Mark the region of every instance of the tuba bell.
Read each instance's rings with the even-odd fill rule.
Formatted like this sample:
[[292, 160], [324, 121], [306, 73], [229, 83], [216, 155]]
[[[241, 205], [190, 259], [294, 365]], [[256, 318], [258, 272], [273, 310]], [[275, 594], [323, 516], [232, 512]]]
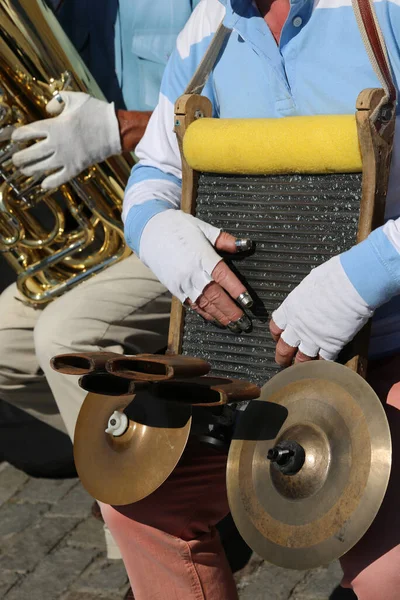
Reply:
[[10, 140], [13, 128], [48, 117], [44, 107], [61, 90], [83, 91], [99, 99], [105, 99], [101, 91], [51, 11], [42, 0], [0, 0], [0, 250], [17, 274], [17, 287], [24, 298], [30, 305], [43, 305], [82, 281], [128, 256], [130, 252], [124, 241], [121, 217], [123, 190], [130, 172], [129, 160], [122, 157], [115, 157], [88, 169], [65, 185], [51, 192], [43, 191], [40, 185], [43, 177], [25, 177], [13, 164], [11, 156], [24, 145], [14, 143]]

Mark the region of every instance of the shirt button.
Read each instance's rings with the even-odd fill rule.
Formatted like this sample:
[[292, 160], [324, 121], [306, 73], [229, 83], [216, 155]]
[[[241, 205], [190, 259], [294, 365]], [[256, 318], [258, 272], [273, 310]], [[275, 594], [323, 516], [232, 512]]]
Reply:
[[292, 22], [294, 27], [298, 28], [299, 27], [302, 25], [303, 21], [303, 19], [299, 16], [298, 16], [294, 18]]

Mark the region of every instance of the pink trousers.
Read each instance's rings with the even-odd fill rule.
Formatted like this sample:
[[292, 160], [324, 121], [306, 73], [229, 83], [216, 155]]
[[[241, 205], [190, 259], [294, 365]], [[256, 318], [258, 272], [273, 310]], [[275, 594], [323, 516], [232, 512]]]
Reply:
[[[166, 482], [155, 492], [144, 500], [125, 507], [102, 506], [103, 517], [121, 551], [136, 600], [234, 600], [238, 598], [234, 582], [215, 526], [229, 511], [226, 494], [225, 480], [227, 455], [195, 441], [190, 441], [180, 462]], [[360, 600], [400, 600], [400, 502], [398, 488], [400, 469], [400, 385], [400, 357], [372, 362], [369, 368], [369, 381], [383, 401], [390, 423], [393, 441], [393, 468], [388, 490], [381, 508], [372, 526], [354, 548], [341, 559], [344, 576], [342, 586], [352, 587]]]

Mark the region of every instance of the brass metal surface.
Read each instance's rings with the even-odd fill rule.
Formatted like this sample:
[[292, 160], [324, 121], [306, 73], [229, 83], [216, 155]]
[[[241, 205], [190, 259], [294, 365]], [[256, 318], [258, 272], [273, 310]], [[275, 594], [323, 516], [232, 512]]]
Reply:
[[[382, 502], [388, 483], [391, 465], [391, 438], [386, 416], [380, 401], [372, 389], [363, 378], [345, 366], [325, 361], [314, 361], [291, 367], [272, 378], [262, 389], [260, 399], [252, 402], [242, 416], [229, 453], [227, 476], [228, 499], [233, 517], [241, 534], [250, 547], [269, 562], [286, 568], [307, 569], [328, 563], [347, 552], [362, 536], [370, 526]], [[268, 451], [286, 440], [295, 441], [305, 449], [305, 463], [295, 475], [285, 475], [267, 459]]]
[[13, 128], [48, 117], [45, 107], [54, 94], [62, 90], [82, 91], [100, 99], [104, 96], [60, 26], [56, 18], [43, 0], [0, 0], [0, 251], [17, 273], [17, 287], [27, 302], [34, 305], [47, 303], [77, 284], [129, 255], [131, 250], [125, 244], [120, 216], [124, 189], [130, 170], [130, 163], [124, 157], [114, 157], [101, 164], [95, 165], [56, 191], [44, 192], [40, 185], [43, 178], [25, 177], [13, 164], [11, 155], [23, 146], [9, 140]]
[[[141, 500], [153, 492], [166, 480], [177, 464], [185, 448], [191, 427], [191, 407], [149, 398], [145, 394], [142, 398], [135, 396], [113, 397], [88, 393], [80, 411], [75, 431], [74, 442], [74, 455], [77, 471], [84, 487], [93, 498], [112, 505], [124, 505]], [[129, 417], [128, 429], [121, 437], [115, 437], [105, 432], [110, 418], [114, 411], [126, 411]]]

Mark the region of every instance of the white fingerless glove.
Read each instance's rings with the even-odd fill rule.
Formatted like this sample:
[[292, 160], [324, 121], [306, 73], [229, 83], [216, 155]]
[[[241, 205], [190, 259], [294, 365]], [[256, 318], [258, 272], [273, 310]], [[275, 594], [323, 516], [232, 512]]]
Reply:
[[179, 210], [168, 209], [152, 217], [145, 227], [141, 236], [140, 247], [140, 258], [169, 290], [175, 296], [183, 303], [188, 297], [194, 303], [212, 280], [211, 275], [216, 265], [222, 260], [213, 247], [219, 235], [221, 230]]
[[373, 314], [373, 309], [369, 307], [356, 290], [347, 276], [340, 261], [340, 256], [336, 256], [325, 263], [315, 268], [289, 295], [276, 311], [272, 314], [272, 318], [278, 327], [284, 330], [281, 337], [289, 346], [298, 347], [300, 351], [309, 356], [314, 357], [318, 355], [327, 360], [334, 360], [344, 345], [353, 339], [355, 335]]
[[351, 340], [373, 314], [376, 309], [400, 294], [400, 219], [387, 221], [385, 225], [372, 232], [367, 239], [340, 255], [331, 259], [311, 272], [271, 316], [278, 327], [284, 330], [281, 337], [289, 346], [298, 347], [301, 352], [310, 356], [319, 356], [328, 360], [334, 360], [342, 348]]
[[13, 163], [27, 176], [43, 175], [48, 172], [56, 171], [44, 179], [41, 185], [44, 190], [55, 188], [72, 179], [88, 167], [93, 165], [121, 152], [121, 143], [118, 123], [113, 103], [98, 100], [82, 92], [61, 92], [60, 95], [64, 103], [60, 103], [55, 97], [45, 108], [50, 114], [58, 116], [29, 124], [16, 129], [11, 137], [14, 142], [26, 142], [32, 140], [40, 140], [33, 145], [14, 154]]

